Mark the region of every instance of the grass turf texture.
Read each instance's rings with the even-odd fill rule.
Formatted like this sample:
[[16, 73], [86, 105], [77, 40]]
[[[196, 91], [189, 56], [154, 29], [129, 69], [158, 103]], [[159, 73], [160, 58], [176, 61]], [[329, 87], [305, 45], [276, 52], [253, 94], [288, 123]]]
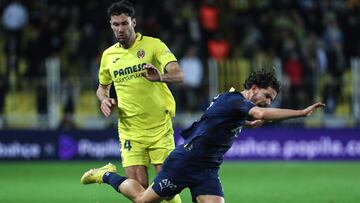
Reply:
[[[220, 174], [225, 194], [225, 200], [229, 203], [341, 203], [355, 203], [360, 202], [360, 162], [225, 162], [221, 169]], [[0, 202], [13, 203], [33, 203], [43, 202], [62, 203], [66, 202], [87, 203], [108, 203], [131, 202], [114, 191], [110, 186], [104, 184], [82, 185], [79, 180], [84, 171], [92, 167], [100, 167], [108, 162], [31, 162], [0, 162]], [[186, 188], [181, 195], [184, 203], [191, 202], [190, 193]], [[118, 167], [119, 171], [123, 174], [119, 163], [114, 162]]]

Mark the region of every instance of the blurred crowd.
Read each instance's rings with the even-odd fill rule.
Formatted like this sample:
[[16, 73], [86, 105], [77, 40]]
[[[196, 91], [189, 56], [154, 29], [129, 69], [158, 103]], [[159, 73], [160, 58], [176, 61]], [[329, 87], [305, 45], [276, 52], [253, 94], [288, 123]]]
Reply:
[[[350, 69], [350, 58], [360, 57], [360, 0], [165, 0], [144, 1], [134, 0], [137, 24], [136, 29], [143, 34], [161, 38], [176, 56], [185, 74], [185, 82], [181, 85], [174, 85], [170, 87], [175, 97], [178, 113], [203, 111], [208, 102], [208, 91], [208, 58], [223, 60], [234, 58], [244, 58], [251, 63], [252, 68], [259, 68], [263, 66], [272, 66], [274, 59], [280, 59], [281, 63], [283, 85], [281, 99], [281, 107], [299, 108], [317, 99], [323, 100], [327, 105], [326, 112], [332, 114], [341, 102], [350, 102], [350, 95], [343, 92], [344, 76]], [[61, 90], [64, 114], [73, 114], [78, 88], [95, 91], [97, 83], [97, 72], [102, 51], [115, 42], [108, 21], [106, 9], [113, 1], [48, 0], [22, 1], [0, 0], [0, 12], [1, 16], [0, 35], [0, 115], [4, 113], [5, 98], [9, 91], [28, 89], [35, 90], [38, 114], [47, 114], [46, 101], [47, 101], [45, 64], [48, 58], [59, 58], [61, 66]], [[318, 88], [320, 77], [322, 88]]]

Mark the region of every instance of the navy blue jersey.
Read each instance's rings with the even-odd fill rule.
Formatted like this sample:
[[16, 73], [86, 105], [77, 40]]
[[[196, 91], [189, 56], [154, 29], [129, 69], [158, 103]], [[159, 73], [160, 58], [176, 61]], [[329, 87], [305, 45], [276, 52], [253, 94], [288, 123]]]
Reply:
[[[199, 164], [204, 166], [217, 167], [222, 163], [224, 154], [228, 151], [244, 125], [246, 120], [250, 119], [248, 115], [249, 110], [255, 105], [244, 97], [240, 92], [228, 92], [219, 95], [214, 98], [206, 112], [203, 115], [200, 120], [192, 124], [192, 126], [182, 132], [181, 136], [185, 139], [184, 146], [186, 147], [180, 147], [175, 151], [183, 155], [189, 156]], [[190, 155], [182, 150], [191, 151]]]

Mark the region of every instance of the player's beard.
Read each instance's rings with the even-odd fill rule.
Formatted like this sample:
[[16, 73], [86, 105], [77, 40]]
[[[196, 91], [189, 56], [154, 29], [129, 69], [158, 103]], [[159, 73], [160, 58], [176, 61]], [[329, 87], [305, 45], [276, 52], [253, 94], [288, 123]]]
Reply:
[[126, 32], [122, 35], [125, 37], [121, 38], [117, 38], [118, 42], [124, 47], [128, 47], [129, 45], [129, 43], [133, 33], [132, 32], [126, 33]]
[[127, 38], [120, 38], [122, 39], [119, 38], [117, 39], [119, 43], [123, 46], [127, 46], [129, 42], [129, 37]]

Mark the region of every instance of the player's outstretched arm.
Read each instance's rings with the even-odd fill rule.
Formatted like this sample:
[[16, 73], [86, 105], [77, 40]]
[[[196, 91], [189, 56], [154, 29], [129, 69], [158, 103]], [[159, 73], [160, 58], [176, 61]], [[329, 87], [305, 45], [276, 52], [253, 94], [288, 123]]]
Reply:
[[249, 114], [251, 116], [255, 119], [260, 120], [280, 120], [293, 118], [310, 116], [315, 109], [320, 108], [326, 106], [322, 103], [318, 102], [311, 105], [304, 109], [300, 110], [285, 109], [275, 108], [267, 108], [257, 107], [257, 106], [250, 109]]
[[100, 109], [104, 115], [104, 116], [109, 117], [111, 113], [111, 108], [116, 104], [115, 99], [111, 98], [109, 98], [109, 93], [111, 85], [103, 85], [99, 84], [99, 86], [96, 92], [96, 94], [98, 98], [101, 102]]
[[325, 107], [325, 104], [318, 102], [316, 103], [315, 103], [312, 105], [302, 110], [304, 114], [304, 116], [310, 116], [314, 110], [321, 107]]

